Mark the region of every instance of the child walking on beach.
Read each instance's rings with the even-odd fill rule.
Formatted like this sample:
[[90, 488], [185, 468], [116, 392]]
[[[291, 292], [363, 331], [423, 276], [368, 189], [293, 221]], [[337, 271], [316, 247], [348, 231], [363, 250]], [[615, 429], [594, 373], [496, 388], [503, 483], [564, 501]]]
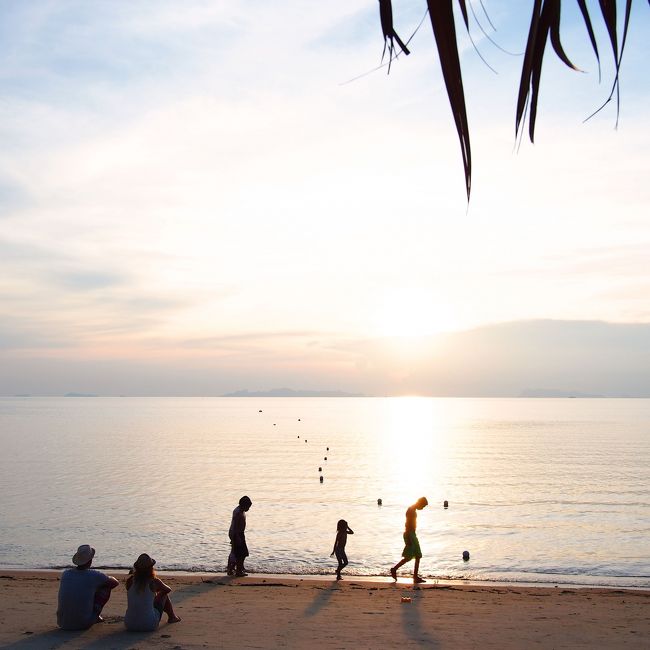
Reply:
[[333, 550], [330, 556], [335, 554], [338, 561], [338, 566], [336, 572], [336, 580], [342, 580], [341, 571], [348, 564], [348, 559], [345, 550], [348, 534], [355, 534], [349, 527], [347, 521], [340, 519], [337, 524], [337, 532], [334, 544]]

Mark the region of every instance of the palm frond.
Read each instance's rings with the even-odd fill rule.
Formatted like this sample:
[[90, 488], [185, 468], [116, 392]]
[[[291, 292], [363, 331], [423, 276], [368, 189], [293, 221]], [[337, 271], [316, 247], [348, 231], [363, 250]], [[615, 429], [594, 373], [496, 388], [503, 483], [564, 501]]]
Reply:
[[393, 19], [392, 4], [391, 0], [379, 0], [380, 14], [380, 18], [384, 39], [384, 50], [382, 54], [382, 61], [387, 49], [389, 54], [389, 72], [390, 70], [390, 63], [392, 62], [395, 48], [394, 43], [395, 40], [405, 54], [409, 56], [410, 52], [407, 47], [402, 41], [394, 29]]
[[[471, 151], [469, 130], [460, 63], [453, 11], [452, 0], [427, 0], [431, 22], [438, 51], [444, 80], [459, 139], [465, 174], [466, 189], [468, 201], [471, 193]], [[466, 9], [463, 13], [465, 19], [467, 14]], [[461, 0], [461, 10], [465, 2]]]
[[[560, 38], [561, 0], [534, 0], [533, 8], [522, 66], [517, 99], [515, 121], [515, 141], [519, 137], [524, 121], [528, 118], [528, 129], [530, 140], [534, 142], [543, 61], [546, 46], [549, 41], [558, 58], [573, 70], [578, 70], [566, 54]], [[441, 68], [459, 139], [463, 161], [468, 202], [471, 194], [471, 155], [470, 138], [453, 9], [453, 0], [426, 0], [439, 56]], [[600, 111], [617, 94], [617, 124], [618, 120], [620, 97], [620, 69], [630, 21], [632, 0], [625, 0], [625, 12], [619, 48], [619, 32], [617, 22], [619, 0], [599, 0], [600, 10], [611, 45], [615, 66], [615, 76], [608, 99], [596, 112]], [[408, 55], [408, 51], [394, 31], [391, 0], [379, 0], [381, 21], [385, 44], [392, 58], [394, 39]], [[576, 0], [584, 21], [589, 39], [597, 59], [600, 79], [600, 56], [590, 11], [585, 0]], [[469, 34], [469, 23], [466, 0], [457, 0], [466, 28]], [[474, 17], [480, 25], [470, 4]]]

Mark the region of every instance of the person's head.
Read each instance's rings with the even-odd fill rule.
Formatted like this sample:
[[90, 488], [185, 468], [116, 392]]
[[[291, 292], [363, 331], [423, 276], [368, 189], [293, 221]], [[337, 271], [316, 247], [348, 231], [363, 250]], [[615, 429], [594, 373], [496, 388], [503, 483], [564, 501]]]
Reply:
[[252, 505], [252, 503], [251, 499], [247, 496], [242, 496], [239, 501], [239, 505], [244, 511], [248, 511]]
[[95, 554], [95, 549], [88, 545], [89, 544], [85, 544], [78, 547], [77, 551], [72, 558], [72, 563], [80, 569], [86, 569], [90, 567], [92, 563], [93, 558]]
[[337, 526], [337, 531], [346, 531], [348, 527], [348, 524], [346, 520], [342, 519], [338, 521]]
[[155, 559], [151, 558], [148, 554], [142, 553], [134, 563], [131, 573], [135, 587], [139, 591], [143, 590], [155, 576], [154, 566], [156, 563]]
[[427, 506], [428, 504], [428, 500], [424, 496], [420, 498], [419, 498], [415, 505], [416, 505], [416, 509], [420, 510]]

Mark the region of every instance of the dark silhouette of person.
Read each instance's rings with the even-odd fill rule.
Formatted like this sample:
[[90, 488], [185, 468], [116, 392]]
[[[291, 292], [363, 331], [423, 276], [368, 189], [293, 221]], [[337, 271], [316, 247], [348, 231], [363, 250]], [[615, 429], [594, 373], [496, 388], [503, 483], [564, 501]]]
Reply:
[[247, 496], [243, 496], [239, 501], [239, 505], [233, 510], [232, 519], [229, 531], [229, 536], [232, 549], [228, 561], [228, 567], [227, 571], [228, 575], [234, 575], [239, 577], [246, 576], [244, 565], [245, 560], [249, 555], [248, 549], [245, 536], [246, 520], [246, 513], [252, 505], [251, 499]]
[[422, 583], [426, 581], [418, 575], [419, 565], [422, 554], [416, 533], [417, 521], [417, 510], [421, 510], [428, 505], [427, 497], [422, 497], [406, 510], [405, 530], [403, 535], [405, 546], [402, 552], [402, 559], [394, 566], [390, 570], [391, 575], [396, 582], [397, 580], [397, 570], [403, 565], [413, 559], [415, 559], [413, 575], [413, 580], [414, 584]]
[[337, 580], [342, 580], [341, 571], [348, 563], [348, 559], [345, 550], [348, 534], [354, 534], [345, 520], [342, 519], [337, 522], [337, 532], [334, 544], [333, 550], [330, 556], [335, 555], [338, 561], [338, 566], [336, 572]]

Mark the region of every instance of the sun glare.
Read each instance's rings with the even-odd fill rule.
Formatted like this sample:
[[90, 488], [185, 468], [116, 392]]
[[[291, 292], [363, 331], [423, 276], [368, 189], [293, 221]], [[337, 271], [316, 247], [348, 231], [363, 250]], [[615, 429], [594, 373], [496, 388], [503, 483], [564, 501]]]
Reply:
[[401, 288], [388, 291], [383, 294], [375, 310], [374, 323], [373, 329], [378, 337], [390, 337], [417, 338], [431, 336], [456, 329], [456, 322], [451, 309], [447, 302], [435, 297], [431, 292], [421, 289]]
[[[390, 481], [400, 498], [405, 502], [429, 491], [435, 483], [435, 478], [442, 470], [441, 465], [445, 462], [440, 453], [440, 437], [446, 421], [446, 416], [440, 404], [431, 398], [419, 397], [401, 397], [385, 400], [384, 424], [382, 439], [386, 467], [390, 469]], [[414, 467], [427, 468], [422, 472], [414, 472]]]

